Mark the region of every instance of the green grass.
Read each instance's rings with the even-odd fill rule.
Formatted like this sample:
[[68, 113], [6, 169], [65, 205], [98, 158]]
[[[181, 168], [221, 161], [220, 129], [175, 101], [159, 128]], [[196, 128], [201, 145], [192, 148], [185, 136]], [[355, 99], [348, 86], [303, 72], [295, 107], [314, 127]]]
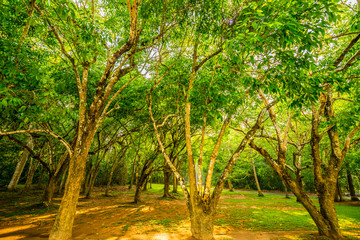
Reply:
[[177, 223], [172, 219], [166, 219], [162, 220], [157, 220], [154, 222], [155, 224], [164, 226], [165, 228], [169, 228], [175, 225]]
[[299, 230], [316, 230], [316, 227], [308, 213], [306, 211], [298, 210], [278, 210], [262, 208], [260, 209], [253, 209], [249, 215], [249, 219], [245, 222], [245, 228], [250, 230], [281, 231], [288, 230], [286, 231]]
[[[358, 224], [359, 222], [360, 224], [360, 211], [359, 207], [351, 206], [340, 205], [336, 205], [335, 207], [337, 212], [340, 226], [343, 229], [358, 229], [360, 228]], [[357, 223], [356, 226], [354, 226], [354, 223]]]
[[[244, 230], [263, 231], [316, 231], [316, 226], [307, 212], [301, 204], [297, 202], [295, 196], [287, 200], [284, 195], [265, 194], [265, 197], [258, 197], [257, 192], [232, 192], [225, 190], [217, 208], [217, 214], [215, 218], [215, 225], [220, 226], [230, 226]], [[156, 208], [157, 214], [149, 217], [139, 210], [143, 207], [155, 199], [162, 201], [159, 197], [163, 195], [163, 184], [153, 184], [152, 188], [142, 194], [144, 203], [135, 206], [131, 204], [123, 203], [118, 206], [120, 208], [138, 208], [137, 211], [133, 211], [130, 217], [107, 225], [103, 223], [102, 228], [119, 227], [125, 232], [132, 226], [152, 225], [152, 231], [167, 231], [177, 227], [181, 222], [188, 221], [189, 217], [188, 213], [182, 212], [173, 213], [171, 209], [163, 208]], [[39, 199], [31, 198], [30, 194], [25, 201], [23, 198], [15, 198], [7, 206], [14, 206], [11, 212], [3, 210], [0, 215], [5, 220], [28, 214], [36, 215], [40, 215], [55, 209], [54, 207], [50, 208], [34, 208], [34, 204]], [[359, 207], [343, 205], [336, 205], [340, 225], [343, 230], [354, 230], [360, 228], [360, 214]], [[180, 186], [176, 195], [171, 193], [172, 187], [170, 193], [177, 199], [185, 200]], [[133, 194], [133, 191], [129, 192], [116, 192], [115, 195], [129, 194]], [[317, 206], [317, 198], [311, 198]], [[310, 235], [300, 239], [312, 239]], [[13, 193], [9, 193], [10, 196], [17, 196]], [[172, 201], [170, 198], [165, 201]], [[90, 213], [89, 216], [94, 215]]]
[[[315, 231], [316, 227], [310, 216], [301, 203], [297, 202], [295, 196], [288, 199], [283, 195], [265, 194], [265, 197], [258, 197], [257, 192], [231, 192], [225, 189], [222, 195], [226, 197], [218, 204], [226, 207], [218, 208], [218, 215], [215, 220], [215, 224], [219, 226], [231, 226], [248, 230], [275, 231]], [[340, 225], [342, 229], [352, 229], [359, 228], [360, 216], [359, 208], [352, 206], [336, 205]], [[148, 190], [147, 194], [154, 195], [163, 195], [163, 184], [153, 184], [153, 188]], [[167, 220], [151, 222], [168, 227], [171, 225], [171, 219], [165, 219]], [[183, 195], [180, 187], [178, 187], [178, 192], [183, 200]], [[314, 202], [318, 207], [317, 198], [311, 198]]]
[[28, 215], [40, 215], [45, 213], [59, 208], [58, 206], [52, 206], [50, 207], [42, 208], [30, 210], [24, 209], [19, 209], [18, 211], [10, 212], [0, 212], [0, 215], [4, 216], [6, 218], [15, 216]]
[[[152, 188], [150, 189], [149, 187], [147, 191], [143, 192], [142, 196], [145, 197], [147, 197], [144, 195], [161, 195], [162, 197], [164, 189], [164, 185], [162, 184], [152, 184]], [[177, 193], [172, 193], [173, 188], [171, 184], [170, 186], [170, 195], [171, 195], [177, 199], [181, 199], [184, 200], [184, 195], [180, 186], [178, 186], [177, 191]]]
[[124, 232], [128, 230], [130, 226], [127, 224], [122, 227], [122, 231], [124, 231]]
[[[223, 199], [221, 204], [227, 207], [218, 211], [221, 218], [215, 221], [217, 225], [230, 226], [250, 230], [275, 231], [316, 230], [316, 227], [310, 216], [301, 204], [297, 202], [295, 197], [288, 199], [281, 195], [265, 194], [265, 197], [258, 197], [257, 193], [249, 192], [234, 192], [224, 191], [223, 195], [228, 197]], [[360, 212], [358, 207], [340, 205], [336, 205], [340, 225], [342, 229], [352, 229], [359, 228], [360, 216]], [[318, 205], [316, 202], [316, 197], [311, 199]]]

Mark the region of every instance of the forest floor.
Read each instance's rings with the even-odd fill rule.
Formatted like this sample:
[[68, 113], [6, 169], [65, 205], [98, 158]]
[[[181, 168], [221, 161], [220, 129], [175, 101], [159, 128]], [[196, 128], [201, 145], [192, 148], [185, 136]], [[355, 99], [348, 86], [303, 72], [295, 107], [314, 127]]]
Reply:
[[[148, 190], [142, 194], [143, 204], [132, 204], [134, 192], [122, 187], [113, 187], [111, 193], [113, 197], [104, 197], [104, 188], [95, 188], [94, 199], [80, 198], [73, 230], [73, 239], [99, 239], [110, 240], [125, 239], [144, 240], [191, 239], [189, 215], [185, 203], [181, 194], [175, 194], [173, 199], [162, 198], [162, 185], [154, 185], [153, 189]], [[307, 213], [294, 197], [287, 199], [282, 195], [265, 194], [264, 198], [257, 197], [256, 193], [244, 191], [229, 192], [225, 189], [219, 205], [215, 223], [215, 239], [241, 239], [245, 240], [286, 239], [318, 239], [315, 226]], [[37, 207], [41, 194], [41, 190], [34, 190], [29, 193], [25, 194], [19, 192], [11, 193], [4, 191], [0, 191], [0, 239], [6, 240], [27, 239], [32, 240], [39, 239], [47, 239], [61, 199], [55, 197], [54, 206], [46, 209]], [[360, 239], [360, 202], [347, 202], [336, 205], [342, 232], [350, 239]]]

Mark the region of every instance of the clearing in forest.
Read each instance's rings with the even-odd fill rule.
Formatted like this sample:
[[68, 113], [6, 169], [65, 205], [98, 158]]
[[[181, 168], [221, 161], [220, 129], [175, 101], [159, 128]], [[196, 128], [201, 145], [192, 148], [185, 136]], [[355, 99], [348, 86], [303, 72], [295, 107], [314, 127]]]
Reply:
[[[105, 197], [103, 188], [95, 188], [95, 198], [91, 199], [81, 198], [78, 205], [73, 231], [73, 239], [104, 239], [108, 240], [125, 239], [191, 239], [190, 222], [185, 203], [181, 194], [174, 195], [174, 199], [162, 199], [162, 185], [153, 184], [153, 188], [143, 193], [143, 204], [132, 204], [134, 191], [128, 191], [123, 187], [114, 187], [111, 192], [113, 197]], [[296, 202], [295, 196], [287, 200], [283, 195], [265, 194], [265, 198], [259, 198], [256, 193], [241, 191], [230, 192], [225, 190], [217, 212], [215, 232], [215, 239], [316, 239], [316, 228], [310, 217], [301, 204]], [[39, 200], [40, 192], [35, 191], [28, 195], [1, 191], [0, 196], [0, 239], [12, 240], [19, 239], [47, 239], [61, 198], [56, 198], [54, 207], [45, 209], [34, 206]], [[350, 239], [360, 239], [360, 203], [347, 202], [336, 205], [342, 232]]]

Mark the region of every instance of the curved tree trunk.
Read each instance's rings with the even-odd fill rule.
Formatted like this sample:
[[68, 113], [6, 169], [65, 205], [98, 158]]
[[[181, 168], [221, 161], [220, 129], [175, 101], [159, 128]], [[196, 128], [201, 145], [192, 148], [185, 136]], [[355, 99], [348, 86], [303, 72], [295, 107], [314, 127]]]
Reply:
[[[107, 152], [108, 148], [107, 150], [106, 148], [103, 154], [100, 159], [99, 156], [100, 152], [98, 153], [96, 161], [95, 167], [92, 172], [90, 178], [88, 188], [87, 186], [86, 198], [90, 199], [94, 196], [92, 195], [95, 182], [97, 175], [100, 170], [100, 166], [101, 162], [105, 159]], [[99, 141], [99, 145], [100, 147], [100, 143]]]
[[90, 178], [89, 183], [86, 194], [86, 198], [89, 199], [93, 198], [93, 190], [96, 178], [98, 173], [100, 169], [98, 168], [96, 168], [92, 173]]
[[151, 172], [149, 183], [149, 188], [152, 189], [152, 185], [153, 177], [152, 179], [152, 174]]
[[49, 179], [46, 187], [43, 193], [42, 197], [42, 201], [44, 205], [48, 206], [52, 204], [53, 197], [57, 187], [57, 185], [61, 177], [69, 165], [69, 160], [70, 160], [67, 152], [65, 152], [62, 157], [63, 161], [58, 166], [56, 171], [54, 174], [50, 174], [49, 172]]
[[326, 197], [319, 197], [320, 209], [320, 213], [319, 211], [308, 196], [303, 192], [298, 191], [294, 190], [294, 193], [302, 204], [307, 210], [312, 218], [318, 229], [320, 236], [326, 236], [331, 239], [343, 239], [338, 223], [337, 217], [333, 200], [331, 194], [326, 194]]
[[149, 176], [153, 175], [152, 174], [152, 169], [151, 171], [154, 162], [158, 155], [160, 153], [158, 149], [157, 149], [146, 159], [142, 168], [140, 174], [137, 178], [135, 194], [134, 199], [134, 203], [138, 203], [141, 202], [141, 193], [144, 187], [148, 180]]
[[122, 167], [123, 170], [121, 171], [123, 172], [121, 180], [121, 184], [122, 186], [126, 186], [127, 182], [128, 170], [128, 166], [127, 161], [124, 161], [124, 163]]
[[285, 195], [286, 198], [290, 198], [288, 192], [287, 185], [283, 179], [282, 182], [284, 187]]
[[147, 183], [147, 179], [149, 176], [148, 171], [149, 173], [150, 169], [144, 169], [143, 167], [143, 170], [144, 174], [141, 174], [136, 185], [135, 193], [134, 198], [134, 203], [140, 203], [141, 201], [141, 194], [146, 183]]
[[31, 184], [33, 180], [34, 175], [39, 165], [39, 162], [33, 162], [33, 159], [31, 159], [30, 164], [29, 170], [28, 172], [26, 181], [23, 191], [28, 191], [30, 189], [31, 185]]
[[66, 178], [66, 174], [67, 172], [65, 169], [65, 173], [64, 171], [61, 182], [58, 190], [58, 194], [61, 194], [62, 192], [62, 190], [64, 186]]
[[135, 178], [135, 184], [137, 185], [138, 184], [139, 176], [139, 164], [136, 165]]
[[[24, 149], [22, 156], [17, 165], [15, 171], [9, 184], [7, 188], [8, 188], [9, 191], [15, 191], [21, 175], [24, 168], [28, 159], [30, 153], [29, 152], [27, 149]], [[33, 149], [34, 145], [34, 141], [32, 137], [30, 136], [29, 135], [28, 146], [31, 149]]]
[[[257, 175], [255, 165], [254, 159], [253, 157], [251, 148], [249, 148], [251, 160], [252, 162], [253, 171], [256, 185], [258, 193], [259, 198], [260, 197], [264, 197], [264, 195], [261, 190]], [[288, 199], [288, 195], [286, 190], [286, 196]]]
[[59, 178], [55, 177], [50, 177], [50, 178], [46, 187], [43, 193], [42, 197], [42, 201], [45, 206], [48, 206], [52, 204], [52, 202]]
[[142, 191], [147, 191], [148, 189], [148, 182], [149, 178], [148, 177], [145, 181]]
[[177, 189], [178, 185], [178, 183], [177, 179], [175, 175], [173, 175], [173, 188], [172, 193], [178, 193]]
[[329, 181], [326, 183], [326, 187], [322, 184], [317, 183], [318, 185], [318, 191], [319, 209], [315, 206], [313, 202], [307, 195], [304, 190], [302, 186], [299, 185], [286, 170], [284, 166], [283, 170], [277, 169], [274, 170], [280, 175], [283, 176], [284, 182], [288, 185], [290, 189], [309, 213], [317, 227], [320, 235], [325, 236], [331, 239], [343, 239], [338, 222], [337, 216], [333, 199], [335, 193], [336, 185], [336, 177], [334, 181]]
[[74, 155], [70, 161], [68, 176], [66, 183], [65, 190], [60, 207], [50, 234], [49, 239], [54, 240], [63, 240], [70, 239], [72, 235], [72, 228], [76, 211], [76, 207], [78, 200], [80, 192], [82, 181], [83, 175], [85, 170], [86, 162], [87, 158], [88, 148], [79, 147], [74, 149], [80, 151], [74, 151]]
[[233, 186], [232, 186], [230, 178], [228, 178], [228, 181], [229, 191], [232, 192], [234, 191]]
[[114, 159], [114, 162], [111, 169], [108, 180], [105, 192], [105, 196], [110, 196], [109, 194], [109, 190], [112, 179], [113, 173], [116, 167], [116, 159]]
[[[283, 179], [284, 187], [286, 184], [309, 213], [317, 227], [318, 231], [321, 236], [325, 236], [331, 239], [343, 239], [338, 222], [334, 204], [334, 198], [336, 187], [337, 178], [335, 177], [329, 178], [327, 182], [315, 182], [319, 200], [320, 208], [318, 209], [307, 195], [304, 190], [302, 186], [300, 186], [298, 182], [292, 178], [292, 176], [288, 173], [284, 164], [280, 166], [280, 165], [275, 164], [275, 160], [271, 160], [271, 156], [263, 148], [259, 147], [252, 141], [249, 145], [262, 155], [263, 155], [279, 176], [279, 177]], [[279, 152], [281, 158], [276, 161], [285, 163], [285, 153]]]
[[349, 169], [349, 165], [347, 163], [346, 168], [347, 166], [347, 171], [346, 169], [348, 183], [351, 199], [351, 201], [359, 201], [359, 198], [356, 197], [356, 194], [355, 189], [353, 183], [353, 181], [351, 173]]
[[131, 178], [129, 186], [129, 190], [131, 190], [133, 186], [134, 179], [136, 168], [136, 162], [137, 164], [136, 160], [134, 160], [133, 165], [131, 176]]
[[141, 202], [141, 198], [142, 186], [140, 186], [136, 185], [135, 193], [134, 198], [134, 203], [139, 203]]
[[85, 170], [84, 176], [84, 180], [82, 184], [82, 192], [80, 193], [85, 194], [89, 191], [88, 190], [90, 185], [90, 179], [94, 170], [94, 166], [92, 161], [87, 161], [89, 162], [88, 165], [87, 170]]
[[337, 183], [335, 197], [335, 202], [343, 202], [344, 200], [342, 194], [341, 187], [338, 180]]
[[41, 172], [38, 180], [37, 187], [37, 188], [41, 189], [42, 187], [43, 178], [45, 171], [45, 169], [42, 165], [41, 168]]

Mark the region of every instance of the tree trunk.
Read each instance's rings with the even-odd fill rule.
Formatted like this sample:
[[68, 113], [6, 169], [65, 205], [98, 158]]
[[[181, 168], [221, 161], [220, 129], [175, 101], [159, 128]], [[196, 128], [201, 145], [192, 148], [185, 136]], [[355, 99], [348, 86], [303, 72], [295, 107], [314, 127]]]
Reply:
[[34, 175], [39, 165], [39, 162], [33, 162], [33, 159], [31, 159], [30, 164], [29, 170], [28, 172], [26, 181], [23, 191], [28, 191], [30, 189], [31, 185], [31, 184], [33, 180]]
[[116, 167], [116, 159], [114, 159], [114, 162], [111, 169], [108, 180], [105, 192], [105, 196], [110, 196], [109, 194], [109, 190], [113, 174], [114, 171]]
[[147, 191], [148, 189], [147, 190], [148, 181], [148, 177], [145, 181], [142, 191]]
[[65, 171], [62, 178], [58, 191], [58, 194], [61, 194], [62, 192], [63, 187], [65, 182], [66, 176], [67, 171], [65, 169]]
[[58, 180], [58, 178], [54, 177], [50, 177], [49, 181], [43, 193], [42, 200], [43, 204], [46, 206], [52, 205], [51, 204], [54, 196], [55, 190], [56, 192], [56, 187]]
[[178, 193], [177, 189], [178, 185], [178, 183], [177, 179], [175, 175], [173, 175], [173, 189], [172, 193]]
[[[91, 124], [87, 124], [88, 129], [93, 129], [86, 134], [85, 132], [79, 132], [73, 152], [69, 162], [68, 175], [65, 186], [65, 189], [61, 204], [59, 209], [49, 237], [50, 240], [66, 240], [71, 238], [72, 234], [72, 228], [76, 212], [76, 205], [77, 205], [86, 167], [86, 163], [89, 149], [93, 138], [95, 134], [96, 130]], [[79, 123], [80, 127], [83, 124]]]
[[147, 165], [144, 165], [144, 168], [143, 167], [142, 173], [136, 185], [134, 200], [134, 203], [140, 203], [141, 201], [141, 195], [144, 185], [147, 181], [148, 176], [150, 176], [146, 173], [147, 171], [147, 169], [144, 169]]
[[142, 185], [138, 185], [140, 184], [136, 185], [135, 193], [134, 198], [134, 203], [136, 203], [136, 204], [141, 202], [141, 195], [142, 189]]
[[60, 166], [58, 166], [57, 170], [52, 174], [49, 173], [49, 179], [46, 187], [43, 193], [42, 200], [43, 204], [47, 206], [51, 205], [57, 185], [61, 177], [69, 165], [69, 160], [67, 152], [65, 152], [63, 156], [64, 160], [62, 162]]
[[[103, 154], [100, 159], [99, 156], [100, 152], [98, 153], [96, 161], [95, 166], [91, 174], [88, 187], [87, 186], [87, 191], [85, 192], [87, 200], [88, 199], [90, 199], [94, 196], [92, 195], [95, 182], [97, 175], [100, 169], [100, 165], [103, 160], [104, 160], [107, 153], [107, 149], [106, 148]], [[99, 145], [100, 147], [100, 142]]]
[[135, 184], [137, 185], [138, 184], [139, 176], [139, 164], [136, 165], [135, 178]]
[[127, 161], [124, 161], [124, 164], [122, 168], [123, 168], [123, 176], [121, 185], [124, 186], [126, 186], [127, 183], [128, 169]]
[[338, 223], [337, 217], [333, 200], [333, 198], [330, 194], [326, 194], [328, 197], [321, 197], [319, 194], [320, 212], [313, 203], [311, 199], [303, 192], [299, 192], [294, 189], [294, 193], [309, 213], [312, 218], [318, 229], [319, 235], [327, 237], [334, 240], [343, 239], [340, 230]]
[[[198, 204], [200, 205], [192, 206], [191, 217], [190, 215], [191, 223], [191, 229], [192, 235], [195, 239], [200, 240], [213, 240], [214, 238], [213, 232], [214, 230], [214, 213], [215, 211], [210, 208], [202, 206], [204, 204]], [[204, 208], [208, 210], [204, 211]]]
[[[260, 197], [264, 197], [264, 194], [263, 194], [261, 189], [260, 186], [257, 175], [255, 165], [254, 159], [253, 157], [251, 148], [249, 148], [251, 160], [252, 162], [253, 171], [256, 185], [258, 193], [259, 198]], [[288, 194], [286, 197], [288, 198]], [[286, 192], [287, 194], [287, 191]]]
[[41, 167], [41, 172], [38, 180], [37, 187], [37, 188], [41, 189], [42, 188], [42, 184], [43, 178], [45, 171], [45, 169], [42, 165]]
[[343, 201], [343, 197], [342, 197], [340, 185], [339, 184], [337, 180], [336, 187], [336, 188], [334, 196], [334, 201], [337, 202], [341, 202]]
[[[150, 157], [146, 159], [140, 173], [140, 175], [138, 174], [138, 170], [136, 170], [137, 179], [136, 184], [136, 189], [134, 199], [134, 203], [142, 202], [141, 201], [141, 193], [143, 189], [147, 183], [148, 178], [152, 173], [151, 169], [154, 162], [158, 154], [158, 152], [154, 152]], [[140, 154], [139, 156], [139, 161], [140, 159]], [[137, 169], [139, 168], [138, 166]]]
[[93, 198], [93, 190], [95, 182], [97, 176], [97, 172], [98, 173], [100, 169], [98, 168], [94, 170], [91, 175], [89, 182], [88, 188], [86, 194], [86, 198], [89, 199]]
[[318, 230], [320, 235], [324, 235], [332, 239], [343, 239], [338, 222], [338, 220], [333, 199], [333, 195], [326, 193], [327, 194], [323, 194], [323, 196], [319, 195], [320, 212], [327, 224], [327, 226], [325, 227], [320, 227], [322, 228]]
[[339, 193], [340, 201], [344, 201], [342, 193], [341, 186], [338, 181], [338, 189]]
[[228, 181], [229, 191], [232, 192], [234, 191], [233, 187], [231, 183], [231, 181], [228, 177]]
[[150, 175], [149, 188], [152, 189], [152, 180], [153, 182], [152, 174]]
[[[316, 225], [318, 229], [319, 235], [327, 237], [334, 240], [343, 239], [338, 222], [337, 216], [333, 199], [334, 197], [336, 186], [336, 181], [329, 181], [324, 184], [318, 184], [318, 197], [320, 208], [319, 210], [312, 201], [306, 194], [303, 189], [303, 187], [299, 185], [299, 183], [292, 179], [289, 173], [287, 173], [284, 166], [284, 170], [276, 170], [278, 174], [284, 177], [284, 182], [288, 185], [290, 189], [309, 213]], [[334, 177], [333, 179], [338, 179]]]
[[[30, 154], [28, 150], [26, 149], [24, 149], [22, 156], [17, 165], [15, 171], [9, 184], [7, 188], [8, 188], [9, 191], [15, 191], [21, 175], [24, 168], [26, 164], [29, 154]], [[28, 146], [31, 149], [33, 149], [34, 145], [34, 141], [32, 137], [30, 136], [29, 135]]]
[[286, 198], [290, 198], [288, 193], [287, 184], [286, 185], [285, 181], [282, 180], [282, 181], [284, 188], [286, 196]]
[[66, 183], [64, 195], [57, 215], [49, 237], [50, 240], [63, 240], [70, 239], [72, 235], [72, 228], [76, 211], [76, 206], [78, 201], [82, 180], [83, 175], [85, 168], [88, 150], [81, 148], [80, 151], [74, 151], [74, 155], [70, 162], [68, 177]]
[[94, 167], [91, 160], [90, 162], [89, 160], [89, 170], [87, 171], [85, 171], [85, 180], [83, 182], [82, 193], [85, 193], [85, 195], [88, 191], [90, 180], [90, 178], [93, 172], [93, 167]]
[[166, 167], [164, 167], [164, 172], [163, 170], [164, 176], [164, 192], [163, 197], [166, 198], [170, 198], [171, 196], [169, 192], [170, 188], [170, 184], [171, 170]]
[[136, 161], [134, 161], [133, 166], [131, 177], [129, 188], [130, 191], [132, 188], [135, 174], [136, 166]]
[[351, 173], [349, 169], [349, 165], [347, 163], [346, 168], [347, 166], [347, 171], [346, 169], [348, 183], [351, 199], [351, 201], [359, 201], [359, 200], [356, 196], [355, 187], [354, 189], [353, 181]]

